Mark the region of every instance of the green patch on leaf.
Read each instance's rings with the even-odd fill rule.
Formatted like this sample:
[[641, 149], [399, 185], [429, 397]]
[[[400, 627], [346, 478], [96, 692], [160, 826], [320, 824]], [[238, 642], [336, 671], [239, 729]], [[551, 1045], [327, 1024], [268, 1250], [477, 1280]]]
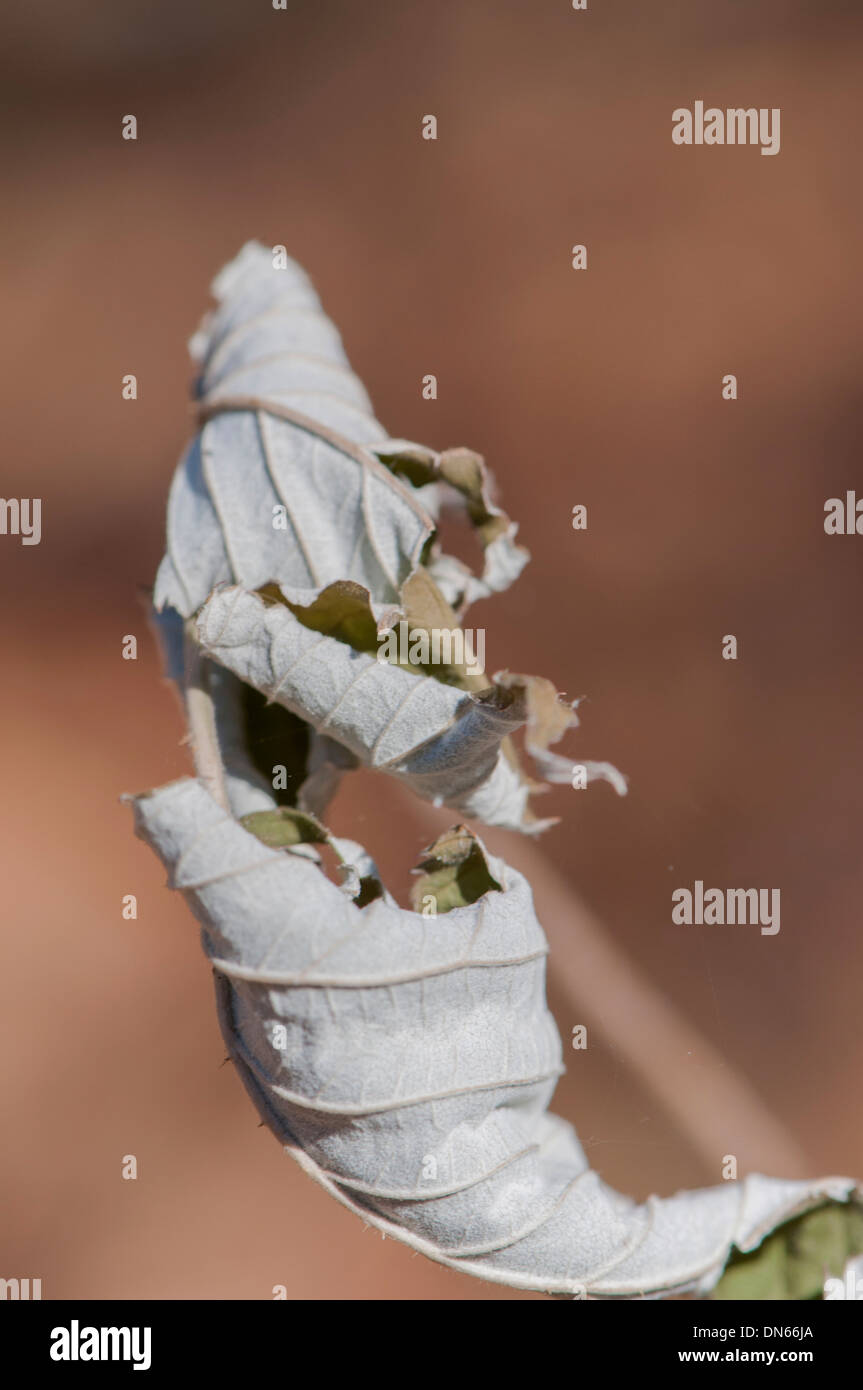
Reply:
[[245, 828], [270, 848], [288, 848], [301, 844], [329, 844], [329, 835], [314, 816], [291, 807], [284, 806], [274, 810], [253, 812], [242, 816], [239, 821]]
[[847, 1203], [827, 1202], [779, 1226], [753, 1252], [733, 1254], [711, 1297], [720, 1300], [816, 1300], [822, 1298], [825, 1278], [841, 1277], [847, 1260], [863, 1253], [863, 1206], [855, 1202]]
[[239, 819], [243, 827], [270, 848], [289, 850], [300, 845], [318, 844], [327, 846], [334, 854], [344, 881], [355, 886], [350, 889], [353, 903], [361, 908], [384, 896], [383, 887], [379, 879], [373, 874], [358, 876], [356, 868], [345, 859], [327, 829], [313, 815], [291, 807], [282, 806], [277, 809], [248, 813]]
[[[400, 597], [407, 629], [407, 642], [402, 641], [394, 628], [389, 644], [398, 654], [393, 658], [387, 654], [387, 634], [379, 634], [368, 590], [353, 581], [336, 581], [323, 589], [310, 605], [304, 606], [289, 600], [276, 584], [269, 584], [257, 591], [265, 603], [286, 606], [304, 627], [343, 642], [356, 651], [377, 656], [414, 673], [428, 676], [469, 691], [486, 690], [489, 685], [488, 677], [468, 671], [466, 661], [456, 659], [463, 644], [458, 617], [428, 573], [420, 567], [406, 579]], [[442, 653], [440, 661], [431, 658], [438, 651]], [[422, 653], [432, 654], [426, 661]]]
[[[488, 677], [476, 672], [469, 672], [467, 661], [454, 659], [458, 652], [460, 623], [457, 615], [427, 571], [420, 568], [411, 574], [402, 586], [401, 597], [411, 639], [437, 632], [439, 653], [443, 657], [448, 655], [450, 660], [430, 661], [419, 667], [428, 675], [459, 688], [475, 692], [487, 689], [490, 684]], [[430, 642], [430, 653], [434, 654], [434, 644]]]
[[492, 875], [484, 848], [480, 842], [467, 827], [459, 825], [445, 832], [426, 851], [416, 871], [420, 876], [411, 889], [411, 902], [415, 911], [421, 911], [426, 904], [424, 900], [430, 897], [435, 900], [436, 913], [442, 913], [477, 902], [487, 891], [502, 891], [502, 886]]
[[370, 596], [368, 590], [354, 581], [339, 580], [323, 588], [311, 605], [303, 606], [287, 599], [277, 585], [267, 585], [258, 592], [269, 603], [280, 603], [288, 608], [303, 626], [346, 643], [357, 651], [375, 653], [377, 649], [377, 625], [370, 606]]

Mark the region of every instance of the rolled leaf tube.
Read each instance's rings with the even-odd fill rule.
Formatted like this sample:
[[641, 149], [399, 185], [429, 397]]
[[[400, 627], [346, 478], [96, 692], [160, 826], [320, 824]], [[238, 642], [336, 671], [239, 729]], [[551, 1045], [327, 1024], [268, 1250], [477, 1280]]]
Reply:
[[[291, 262], [282, 272], [264, 248], [250, 243], [215, 282], [218, 305], [193, 338], [201, 428], [178, 467], [169, 499], [167, 552], [157, 576], [154, 604], [168, 669], [185, 698], [198, 774], [134, 799], [136, 832], [155, 850], [202, 926], [202, 945], [214, 968], [220, 1021], [228, 1050], [262, 1118], [306, 1171], [365, 1221], [452, 1268], [500, 1283], [575, 1297], [636, 1298], [712, 1291], [733, 1252], [753, 1251], [771, 1231], [827, 1203], [857, 1205], [862, 1195], [850, 1178], [789, 1182], [758, 1176], [639, 1204], [609, 1188], [590, 1167], [572, 1127], [547, 1111], [562, 1067], [562, 1045], [545, 999], [546, 942], [527, 881], [460, 826], [432, 847], [418, 895], [435, 886], [443, 906], [434, 916], [397, 906], [361, 845], [332, 837], [319, 819], [342, 774], [358, 763], [398, 777], [410, 790], [487, 823], [538, 830], [508, 737], [523, 724], [526, 747], [549, 780], [567, 779], [570, 765], [547, 748], [577, 721], [548, 681], [502, 673], [480, 691], [451, 683], [455, 671], [428, 674], [375, 659], [372, 640], [384, 615], [405, 612], [420, 628], [459, 620], [468, 601], [510, 584], [526, 561], [508, 517], [494, 504], [483, 461], [467, 450], [436, 451], [387, 437], [305, 273]], [[444, 485], [456, 490], [486, 549], [480, 578], [440, 550], [436, 521]], [[275, 739], [285, 759], [280, 787], [260, 752]], [[340, 888], [323, 871], [322, 849], [335, 851], [344, 880]], [[610, 764], [586, 763], [586, 772], [626, 787]]]
[[572, 1296], [629, 1298], [711, 1290], [734, 1247], [747, 1251], [778, 1223], [828, 1199], [843, 1201], [854, 1192], [851, 1181], [789, 1182], [757, 1176], [640, 1205], [612, 1190], [591, 1170], [572, 1127], [546, 1111], [561, 1068], [561, 1042], [544, 997], [546, 944], [525, 878], [499, 860], [489, 861], [502, 890], [433, 919], [378, 899], [360, 910], [307, 859], [267, 848], [220, 808], [197, 781], [186, 779], [135, 801], [137, 833], [156, 850], [202, 925], [202, 942], [216, 972], [220, 1019], [226, 1045], [261, 1116], [304, 1169], [365, 1220], [436, 1260], [494, 1282]]

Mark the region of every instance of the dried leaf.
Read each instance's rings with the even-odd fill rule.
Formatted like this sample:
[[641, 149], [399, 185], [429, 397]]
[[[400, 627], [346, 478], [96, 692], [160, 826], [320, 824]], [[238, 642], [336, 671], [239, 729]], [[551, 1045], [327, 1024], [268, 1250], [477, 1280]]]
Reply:
[[491, 483], [483, 458], [467, 448], [453, 448], [438, 454], [424, 446], [401, 440], [391, 440], [375, 447], [374, 452], [396, 475], [405, 477], [416, 487], [441, 482], [449, 486], [463, 498], [469, 519], [475, 528], [485, 552], [483, 575], [476, 579], [464, 565], [438, 553], [429, 560], [429, 568], [454, 606], [462, 610], [477, 600], [508, 588], [518, 577], [530, 557], [528, 551], [514, 543], [518, 528], [494, 503], [491, 496]]
[[[344, 770], [358, 761], [401, 778], [418, 793], [488, 823], [537, 829], [507, 735], [522, 725], [528, 750], [549, 780], [568, 780], [574, 766], [549, 748], [577, 720], [548, 681], [504, 673], [480, 694], [415, 670], [376, 659], [380, 626], [403, 615], [413, 631], [449, 629], [467, 601], [509, 584], [527, 557], [514, 543], [515, 527], [492, 502], [482, 460], [465, 450], [436, 452], [386, 439], [305, 274], [295, 264], [276, 272], [265, 249], [250, 243], [214, 283], [219, 304], [194, 337], [203, 427], [175, 477], [169, 505], [168, 547], [154, 594], [168, 670], [185, 694], [199, 774], [134, 800], [137, 833], [154, 848], [202, 925], [202, 944], [215, 969], [221, 1025], [232, 1058], [263, 1118], [307, 1172], [364, 1220], [447, 1265], [492, 1281], [576, 1297], [631, 1298], [745, 1289], [770, 1296], [810, 1296], [817, 1267], [860, 1245], [859, 1189], [844, 1177], [797, 1184], [758, 1176], [639, 1204], [609, 1188], [590, 1167], [572, 1128], [546, 1111], [562, 1065], [561, 1042], [545, 1000], [546, 943], [527, 882], [461, 825], [435, 842], [422, 862], [414, 902], [431, 892], [440, 911], [434, 919], [397, 907], [361, 845], [334, 837], [318, 819]], [[456, 488], [486, 548], [480, 580], [437, 546], [434, 520], [442, 487]], [[340, 889], [325, 876], [317, 844], [335, 852], [346, 880]], [[584, 764], [587, 772], [626, 786], [609, 764]], [[278, 754], [284, 779], [277, 788], [270, 761]], [[844, 1204], [825, 1227], [824, 1203]]]
[[251, 242], [213, 286], [222, 303], [192, 341], [201, 360], [200, 411], [204, 424], [175, 475], [169, 502], [167, 554], [156, 578], [155, 608], [170, 606], [186, 617], [196, 612], [217, 584], [236, 582], [252, 590], [273, 582], [295, 588], [319, 589], [341, 579], [362, 583], [378, 599], [396, 599], [402, 582], [415, 567], [434, 529], [433, 519], [408, 488], [400, 484], [367, 447], [386, 435], [373, 417], [364, 388], [350, 370], [337, 331], [323, 313], [305, 274], [293, 262], [284, 270], [273, 269], [271, 253]]
[[[135, 801], [136, 832], [156, 850], [203, 926], [202, 942], [216, 971], [220, 1017], [227, 1048], [260, 1114], [306, 1171], [367, 1222], [444, 1264], [495, 1282], [579, 1297], [627, 1298], [710, 1292], [733, 1249], [753, 1250], [774, 1227], [827, 1200], [842, 1202], [863, 1197], [849, 1179], [789, 1182], [757, 1176], [640, 1205], [610, 1189], [590, 1167], [571, 1127], [545, 1111], [561, 1069], [561, 1043], [544, 997], [546, 939], [535, 917], [529, 885], [499, 859], [488, 863], [499, 888], [432, 919], [380, 899], [360, 910], [309, 861], [265, 846], [218, 806], [198, 781], [185, 779]], [[271, 1040], [278, 1025], [286, 1031], [280, 1050]]]
[[359, 761], [406, 781], [419, 796], [454, 807], [487, 824], [532, 829], [526, 817], [529, 788], [500, 750], [501, 739], [524, 722], [526, 711], [515, 683], [485, 699], [381, 661], [303, 626], [286, 607], [266, 604], [259, 596], [236, 588], [217, 591], [203, 608], [197, 627], [201, 649], [207, 656], [348, 749]]
[[[306, 274], [293, 261], [276, 270], [270, 250], [250, 242], [212, 285], [220, 307], [206, 317], [190, 344], [201, 369], [198, 384], [201, 433], [192, 441], [173, 481], [168, 509], [167, 552], [156, 579], [155, 609], [173, 608], [185, 618], [195, 613], [218, 584], [235, 583], [253, 591], [271, 583], [295, 589], [322, 589], [342, 579], [364, 584], [376, 601], [397, 601], [401, 585], [423, 559], [435, 533], [434, 517], [424, 504], [430, 489], [401, 484], [373, 451], [388, 438], [374, 417], [364, 387], [351, 371], [337, 330], [326, 316]], [[488, 499], [484, 476], [471, 482], [471, 503], [481, 530], [492, 524], [483, 579], [474, 581], [465, 567], [438, 555], [451, 582], [456, 573], [459, 603], [506, 586], [522, 568], [528, 555], [512, 544], [515, 529]]]

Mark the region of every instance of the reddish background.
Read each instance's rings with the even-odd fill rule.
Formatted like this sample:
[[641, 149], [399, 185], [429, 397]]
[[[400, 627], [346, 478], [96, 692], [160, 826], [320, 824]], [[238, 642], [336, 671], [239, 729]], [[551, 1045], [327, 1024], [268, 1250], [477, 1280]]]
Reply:
[[[137, 599], [160, 559], [166, 486], [190, 426], [185, 340], [206, 305], [209, 278], [250, 236], [285, 245], [313, 276], [383, 420], [394, 434], [483, 451], [535, 559], [513, 592], [471, 612], [488, 630], [489, 666], [539, 671], [585, 702], [572, 753], [612, 759], [631, 779], [626, 801], [604, 787], [551, 793], [542, 807], [566, 816], [543, 847], [645, 974], [756, 1088], [805, 1149], [813, 1172], [863, 1172], [861, 969], [860, 539], [824, 536], [823, 501], [863, 483], [859, 465], [860, 20], [844, 3], [591, 3], [583, 15], [562, 0], [295, 4], [278, 13], [264, 0], [159, 0], [144, 7], [93, 1], [53, 10], [12, 5], [0, 21], [3, 105], [12, 137], [4, 174], [2, 379], [7, 403], [2, 495], [43, 497], [42, 545], [1, 537], [4, 886], [0, 1276], [42, 1277], [44, 1297], [267, 1298], [278, 1282], [295, 1298], [522, 1298], [441, 1269], [363, 1227], [295, 1170], [256, 1118], [224, 1055], [195, 925], [117, 799], [185, 772], [182, 729]], [[587, 1054], [572, 1054], [555, 1106], [574, 1121], [605, 1178], [638, 1195], [719, 1179], [620, 1060], [613, 1036], [595, 1037]], [[709, 884], [781, 887], [782, 932], [672, 927], [670, 890], [699, 878]], [[695, 101], [782, 109], [782, 153], [672, 146], [670, 111]], [[428, 826], [398, 817], [361, 776], [339, 796], [335, 827], [366, 840], [401, 893]], [[573, 242], [589, 245], [588, 273], [569, 269]], [[140, 660], [120, 660], [123, 634], [139, 634]], [[739, 401], [720, 400], [723, 373], [739, 376]], [[121, 401], [121, 376], [138, 375], [140, 400]], [[720, 659], [722, 634], [738, 635], [740, 660]], [[550, 996], [565, 1034], [575, 1022], [554, 987]], [[569, 526], [576, 501], [590, 508], [586, 534]], [[439, 376], [438, 402], [420, 399], [425, 372]], [[437, 143], [419, 138], [424, 113], [439, 118]], [[125, 1153], [139, 1158], [138, 1182], [120, 1180]], [[140, 120], [136, 144], [119, 138], [127, 112]], [[138, 921], [120, 919], [125, 893], [138, 895]]]

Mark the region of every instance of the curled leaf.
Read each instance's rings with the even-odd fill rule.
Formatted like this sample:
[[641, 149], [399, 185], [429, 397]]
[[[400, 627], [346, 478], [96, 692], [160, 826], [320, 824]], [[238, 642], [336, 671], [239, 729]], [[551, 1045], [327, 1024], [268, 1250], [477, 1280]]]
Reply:
[[[307, 1172], [365, 1221], [453, 1268], [499, 1283], [576, 1297], [639, 1298], [684, 1294], [810, 1297], [819, 1267], [860, 1251], [860, 1192], [849, 1178], [790, 1183], [758, 1176], [639, 1204], [608, 1187], [589, 1165], [573, 1128], [547, 1111], [562, 1064], [562, 1045], [545, 999], [546, 943], [527, 882], [461, 825], [441, 836], [424, 857], [412, 901], [434, 900], [435, 918], [397, 906], [361, 845], [331, 835], [321, 818], [341, 774], [359, 762], [399, 778], [419, 795], [491, 824], [537, 831], [509, 735], [523, 727], [526, 748], [547, 780], [568, 780], [576, 767], [549, 747], [578, 721], [550, 683], [533, 677], [468, 671], [465, 662], [380, 659], [379, 639], [388, 624], [404, 622], [411, 637], [454, 632], [467, 602], [511, 583], [527, 558], [514, 539], [515, 527], [493, 502], [482, 459], [466, 450], [433, 451], [387, 439], [305, 274], [293, 263], [278, 271], [268, 251], [251, 242], [214, 282], [218, 305], [194, 336], [200, 430], [176, 473], [169, 502], [167, 552], [156, 579], [155, 608], [169, 672], [184, 694], [198, 775], [134, 799], [136, 831], [157, 853], [202, 926], [202, 945], [214, 968], [221, 1027], [232, 1059], [263, 1119]], [[435, 518], [444, 487], [459, 496], [486, 550], [480, 579], [439, 548]], [[626, 785], [609, 763], [586, 763], [583, 773]], [[330, 851], [342, 870], [341, 889], [322, 870]]]
[[[828, 1200], [843, 1202], [862, 1196], [847, 1179], [789, 1182], [757, 1176], [638, 1204], [611, 1189], [591, 1169], [572, 1128], [545, 1110], [561, 1070], [561, 1043], [544, 997], [546, 944], [525, 879], [498, 860], [487, 862], [498, 887], [431, 919], [379, 899], [359, 909], [308, 860], [267, 847], [218, 807], [198, 781], [186, 779], [135, 801], [136, 831], [157, 852], [203, 926], [202, 941], [216, 973], [221, 1023], [226, 1045], [261, 1116], [305, 1170], [364, 1220], [438, 1261], [494, 1282], [580, 1297], [631, 1298], [711, 1291], [733, 1250], [753, 1250], [774, 1227]], [[435, 855], [458, 863], [466, 847], [456, 836]], [[272, 1045], [276, 1028], [284, 1030], [282, 1048]]]
[[250, 242], [213, 285], [221, 303], [191, 341], [200, 363], [199, 416], [203, 424], [176, 473], [169, 498], [166, 554], [157, 577], [154, 599], [156, 610], [169, 606], [188, 618], [219, 583], [238, 583], [253, 590], [269, 583], [317, 589], [341, 579], [362, 583], [379, 599], [396, 599], [402, 582], [417, 564], [434, 530], [433, 519], [408, 487], [400, 485], [367, 446], [386, 436], [373, 417], [365, 390], [350, 369], [337, 330], [325, 315], [305, 273], [293, 262], [276, 270], [269, 250]]
[[492, 500], [490, 479], [483, 458], [472, 450], [459, 447], [439, 453], [420, 445], [401, 440], [390, 440], [374, 447], [374, 452], [396, 475], [405, 477], [416, 487], [438, 483], [446, 484], [460, 496], [485, 552], [483, 573], [478, 579], [464, 566], [437, 551], [429, 559], [429, 568], [452, 603], [461, 610], [480, 598], [505, 590], [516, 580], [529, 559], [529, 553], [514, 541], [518, 528]]
[[381, 661], [305, 626], [283, 605], [267, 605], [260, 596], [237, 589], [218, 590], [204, 606], [196, 628], [202, 653], [349, 750], [360, 762], [406, 781], [419, 796], [451, 806], [487, 823], [529, 830], [527, 785], [500, 749], [504, 737], [524, 723], [526, 712], [520, 689], [514, 682], [483, 697], [466, 694], [456, 688]]
[[[401, 585], [426, 556], [434, 536], [434, 489], [423, 484], [438, 475], [431, 469], [416, 487], [398, 480], [375, 451], [388, 437], [374, 417], [366, 391], [350, 368], [338, 332], [323, 311], [308, 277], [294, 261], [276, 269], [270, 250], [250, 242], [213, 283], [219, 307], [206, 317], [190, 344], [200, 372], [197, 384], [199, 430], [175, 475], [169, 499], [166, 554], [157, 577], [153, 602], [158, 612], [168, 607], [189, 618], [217, 585], [235, 583], [252, 590], [272, 583], [298, 589], [321, 589], [341, 579], [363, 584], [377, 601], [397, 601]], [[445, 467], [465, 495], [488, 549], [483, 579], [436, 552], [445, 586], [456, 589], [460, 608], [472, 598], [505, 587], [521, 570], [528, 555], [513, 544], [515, 528], [489, 499], [482, 461], [472, 470], [456, 458]]]

